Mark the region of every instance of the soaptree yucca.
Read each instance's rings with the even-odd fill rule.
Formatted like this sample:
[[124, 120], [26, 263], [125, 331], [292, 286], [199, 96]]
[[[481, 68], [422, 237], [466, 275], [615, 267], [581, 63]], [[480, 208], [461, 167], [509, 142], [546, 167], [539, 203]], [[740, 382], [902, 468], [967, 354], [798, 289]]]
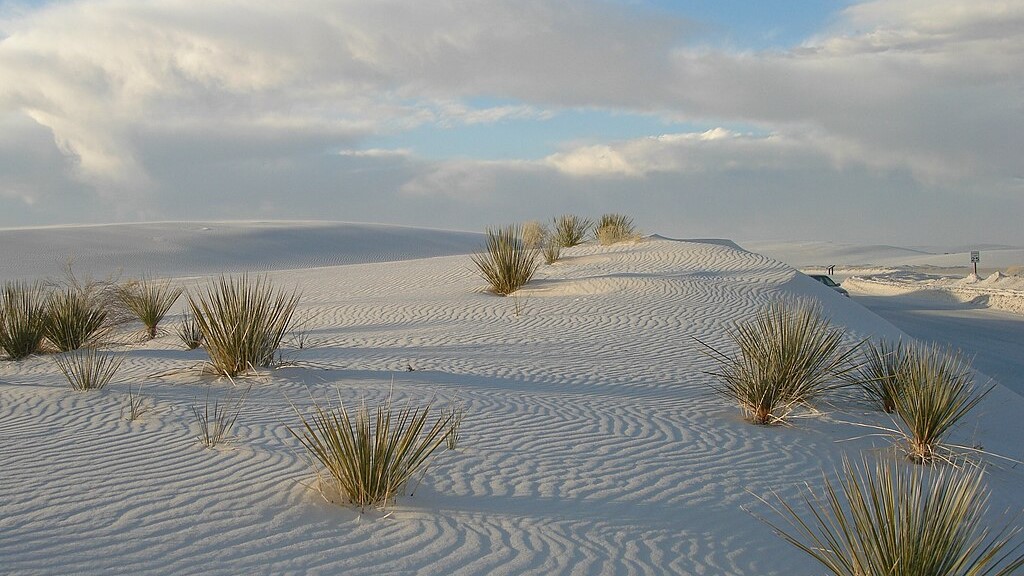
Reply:
[[861, 348], [860, 360], [857, 366], [847, 374], [846, 379], [863, 390], [870, 401], [887, 413], [894, 413], [896, 397], [899, 393], [900, 387], [899, 373], [907, 366], [907, 349], [900, 340], [894, 343], [883, 340], [877, 343], [868, 340]]
[[170, 281], [160, 282], [144, 279], [118, 287], [117, 292], [118, 300], [142, 322], [146, 329], [146, 336], [150, 339], [156, 338], [158, 325], [174, 303], [183, 292], [183, 288], [170, 285]]
[[524, 244], [527, 248], [541, 248], [547, 240], [549, 233], [545, 225], [538, 221], [527, 221], [522, 226], [522, 236]]
[[17, 281], [7, 281], [0, 296], [0, 347], [9, 358], [17, 360], [39, 352], [45, 335], [47, 314], [46, 305], [46, 295], [42, 284]]
[[78, 349], [84, 346], [94, 345], [107, 331], [105, 324], [108, 314], [102, 300], [97, 297], [97, 292], [83, 290], [70, 286], [51, 293], [47, 300], [47, 311], [46, 334], [48, 340], [60, 351], [64, 352]]
[[194, 315], [190, 313], [186, 313], [180, 322], [175, 331], [180, 340], [187, 350], [193, 350], [199, 347], [202, 343], [202, 331]]
[[372, 412], [364, 403], [351, 414], [343, 405], [336, 408], [325, 408], [317, 404], [308, 418], [300, 415], [302, 425], [297, 429], [288, 428], [306, 449], [313, 460], [326, 474], [326, 478], [344, 499], [362, 509], [370, 506], [383, 507], [397, 498], [417, 472], [425, 469], [432, 454], [452, 433], [453, 413], [443, 413], [431, 423], [430, 407], [394, 409], [390, 397]]
[[594, 235], [596, 240], [602, 245], [608, 245], [623, 241], [636, 239], [638, 235], [636, 228], [631, 218], [621, 214], [611, 213], [602, 216], [594, 228]]
[[825, 478], [822, 493], [806, 492], [803, 504], [810, 512], [805, 512], [788, 503], [770, 504], [786, 524], [768, 522], [783, 539], [814, 558], [831, 574], [839, 576], [1009, 576], [1024, 568], [1020, 525], [1008, 525], [997, 533], [984, 526], [988, 495], [980, 469], [970, 465], [937, 469], [878, 462], [874, 464], [864, 461], [858, 465], [845, 459], [837, 483]]
[[516, 224], [505, 227], [487, 230], [485, 252], [473, 255], [472, 259], [480, 274], [490, 285], [493, 292], [502, 295], [509, 295], [530, 281], [539, 266], [539, 250], [535, 248], [528, 248], [522, 238], [522, 228]]
[[561, 244], [551, 237], [544, 244], [541, 250], [542, 256], [546, 264], [550, 265], [558, 261], [561, 256]]
[[916, 344], [908, 347], [904, 365], [897, 373], [896, 381], [899, 393], [894, 396], [894, 408], [900, 429], [904, 435], [909, 458], [918, 462], [928, 462], [937, 457], [947, 435], [982, 399], [992, 389], [978, 390], [974, 385], [972, 372], [968, 361], [958, 352], [929, 345]]
[[837, 378], [846, 372], [848, 359], [856, 350], [856, 346], [845, 346], [843, 330], [832, 327], [822, 313], [820, 305], [807, 301], [786, 299], [772, 303], [760, 311], [753, 320], [737, 323], [728, 333], [737, 349], [735, 355], [728, 355], [698, 340], [721, 365], [721, 370], [709, 373], [719, 379], [713, 388], [722, 395], [738, 403], [752, 422], [759, 424], [782, 422], [796, 405], [806, 404], [837, 386]]
[[231, 377], [256, 368], [271, 365], [283, 337], [290, 328], [299, 300], [298, 293], [277, 291], [266, 277], [250, 278], [247, 274], [237, 278], [222, 277], [195, 295], [188, 295], [189, 309], [202, 335], [202, 343], [210, 358], [210, 366], [214, 372]]
[[93, 348], [64, 352], [53, 356], [54, 362], [69, 384], [76, 391], [98, 390], [104, 388], [110, 381], [124, 360], [124, 356], [100, 352]]
[[562, 247], [572, 247], [581, 244], [586, 238], [587, 234], [593, 224], [589, 219], [570, 214], [566, 214], [555, 218], [553, 222], [553, 230], [552, 235]]

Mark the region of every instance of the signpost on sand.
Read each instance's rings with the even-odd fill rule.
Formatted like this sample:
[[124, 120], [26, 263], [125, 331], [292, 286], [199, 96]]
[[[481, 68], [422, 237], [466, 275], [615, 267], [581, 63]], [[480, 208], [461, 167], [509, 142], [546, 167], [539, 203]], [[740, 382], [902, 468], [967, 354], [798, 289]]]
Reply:
[[980, 251], [971, 251], [971, 261], [974, 266], [974, 273], [977, 277], [977, 266], [980, 261]]

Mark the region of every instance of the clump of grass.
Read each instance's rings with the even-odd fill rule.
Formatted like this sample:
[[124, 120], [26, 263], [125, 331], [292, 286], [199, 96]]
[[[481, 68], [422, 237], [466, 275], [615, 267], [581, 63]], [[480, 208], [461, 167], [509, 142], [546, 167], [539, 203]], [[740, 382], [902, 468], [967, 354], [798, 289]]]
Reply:
[[46, 332], [46, 322], [47, 316], [46, 295], [42, 284], [17, 281], [7, 281], [4, 286], [0, 299], [0, 348], [13, 360], [21, 359], [39, 352]]
[[876, 404], [886, 413], [895, 412], [895, 402], [900, 390], [900, 382], [899, 373], [905, 369], [908, 360], [907, 351], [900, 340], [895, 345], [884, 340], [876, 343], [869, 341], [861, 348], [861, 361], [855, 369], [848, 374], [848, 380], [860, 387], [871, 401]]
[[372, 412], [365, 404], [351, 414], [342, 406], [330, 410], [314, 404], [314, 413], [308, 418], [300, 416], [302, 425], [299, 431], [288, 428], [326, 473], [341, 495], [350, 503], [364, 509], [369, 506], [382, 507], [395, 500], [418, 471], [425, 469], [433, 452], [444, 442], [451, 430], [452, 414], [443, 414], [428, 427], [430, 407], [393, 409], [390, 397]]
[[121, 411], [122, 416], [128, 421], [136, 421], [150, 409], [141, 393], [142, 389], [141, 383], [138, 388], [133, 390], [131, 384], [128, 384], [127, 393], [124, 404]]
[[104, 388], [110, 381], [124, 360], [123, 356], [103, 353], [91, 348], [89, 349], [66, 352], [54, 356], [55, 363], [70, 385], [72, 389], [79, 391], [98, 390]]
[[211, 406], [209, 391], [204, 404], [201, 408], [195, 404], [190, 406], [199, 428], [200, 432], [196, 439], [206, 447], [212, 448], [223, 443], [230, 438], [230, 432], [240, 413], [244, 401], [249, 389], [247, 389], [233, 402], [229, 396], [223, 403], [215, 397]]
[[788, 522], [788, 530], [768, 522], [782, 538], [815, 559], [831, 574], [843, 576], [886, 575], [914, 576], [1011, 575], [1024, 567], [1024, 555], [1019, 552], [1024, 543], [1014, 543], [1019, 537], [1022, 527], [1010, 525], [995, 533], [983, 527], [988, 495], [982, 483], [982, 472], [975, 467], [932, 470], [915, 467], [909, 471], [884, 463], [853, 465], [845, 458], [837, 485], [826, 477], [823, 494], [808, 493], [803, 499], [811, 512], [811, 519], [804, 520], [794, 507], [784, 501], [771, 507]]
[[522, 231], [523, 242], [525, 247], [533, 249], [538, 249], [544, 246], [549, 235], [549, 231], [545, 225], [538, 221], [528, 221], [523, 224]]
[[557, 240], [552, 237], [547, 240], [544, 244], [541, 252], [545, 263], [549, 265], [559, 260], [562, 246]]
[[980, 392], [975, 389], [970, 365], [960, 353], [933, 346], [914, 345], [908, 347], [906, 360], [896, 379], [900, 393], [894, 397], [894, 408], [905, 437], [909, 458], [916, 462], [929, 462], [936, 458], [946, 436], [982, 399], [992, 388]]
[[857, 347], [843, 348], [843, 330], [831, 327], [818, 304], [799, 300], [783, 300], [769, 304], [751, 321], [737, 323], [728, 333], [738, 350], [738, 356], [729, 356], [698, 340], [722, 366], [721, 372], [709, 372], [721, 381], [715, 385], [716, 392], [738, 403], [751, 421], [757, 424], [782, 423], [795, 407], [809, 402], [837, 386], [835, 379], [847, 370], [845, 365]]
[[632, 219], [622, 214], [610, 213], [602, 216], [595, 227], [594, 232], [595, 239], [602, 245], [608, 245], [628, 240], [633, 240], [638, 237], [638, 233]]
[[495, 293], [506, 296], [514, 292], [531, 280], [539, 265], [538, 259], [539, 250], [525, 247], [522, 237], [522, 228], [516, 224], [500, 228], [487, 230], [485, 252], [471, 256], [482, 277], [488, 282]]
[[570, 214], [566, 214], [555, 218], [553, 222], [553, 230], [552, 235], [561, 247], [572, 247], [581, 244], [585, 239], [593, 223], [589, 219]]
[[157, 282], [144, 279], [117, 287], [117, 295], [120, 302], [138, 318], [145, 326], [147, 339], [154, 339], [157, 334], [158, 325], [174, 303], [182, 294], [184, 288], [172, 286], [170, 281]]
[[61, 352], [76, 350], [84, 346], [95, 344], [106, 332], [104, 325], [108, 313], [92, 292], [69, 286], [52, 293], [47, 301], [47, 311], [46, 334], [48, 340]]
[[193, 350], [199, 347], [202, 343], [203, 335], [200, 327], [194, 315], [190, 313], [186, 313], [176, 330], [177, 335], [187, 350]]
[[461, 425], [466, 412], [463, 407], [453, 401], [447, 410], [441, 416], [449, 418], [450, 422], [448, 431], [444, 438], [447, 449], [452, 450], [457, 450], [461, 437]]
[[283, 337], [290, 327], [299, 299], [298, 293], [275, 290], [266, 277], [258, 277], [253, 280], [245, 274], [238, 279], [223, 277], [194, 297], [189, 295], [189, 307], [202, 335], [202, 342], [209, 356], [213, 372], [231, 377], [256, 368], [271, 365]]

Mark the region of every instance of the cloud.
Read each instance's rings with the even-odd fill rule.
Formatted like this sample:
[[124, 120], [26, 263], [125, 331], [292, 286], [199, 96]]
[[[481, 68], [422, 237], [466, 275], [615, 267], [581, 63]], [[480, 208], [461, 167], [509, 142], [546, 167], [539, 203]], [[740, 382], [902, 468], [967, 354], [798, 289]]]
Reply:
[[740, 165], [747, 169], [778, 164], [786, 151], [797, 144], [777, 135], [762, 136], [736, 133], [721, 127], [698, 133], [676, 133], [625, 141], [612, 144], [587, 145], [548, 156], [543, 162], [568, 175], [583, 177], [641, 177], [657, 172], [674, 173], [716, 172]]
[[679, 49], [675, 54], [675, 91], [681, 107], [693, 115], [740, 119], [779, 129], [785, 127], [823, 134], [849, 157], [879, 168], [907, 168], [924, 183], [1008, 175], [1015, 169], [1012, 150], [1020, 148], [1024, 117], [1019, 97], [1024, 85], [1024, 3], [887, 0], [855, 5], [844, 11], [835, 28], [789, 51], [737, 54]]
[[[76, 0], [0, 13], [0, 194], [18, 204], [4, 222], [152, 217], [307, 217], [383, 219], [431, 225], [430, 217], [471, 224], [534, 209], [636, 204], [654, 216], [668, 211], [657, 202], [697, 201], [699, 188], [709, 206], [728, 196], [736, 206], [763, 205], [769, 212], [781, 197], [809, 204], [825, 186], [864, 196], [860, 209], [841, 198], [849, 210], [864, 216], [884, 199], [913, 212], [910, 202], [948, 203], [957, 194], [974, 199], [994, 221], [1021, 209], [1019, 152], [1024, 146], [1024, 5], [1018, 2], [887, 0], [852, 4], [838, 15], [831, 26], [798, 46], [742, 52], [688, 45], [689, 22], [627, 3], [577, 0], [419, 0], [311, 0], [231, 2], [199, 0]], [[580, 108], [610, 114], [656, 116], [693, 125], [730, 127], [640, 138], [594, 137], [555, 142], [546, 158], [509, 158], [496, 162], [417, 159], [400, 136], [426, 124], [449, 130], [557, 121], [561, 112]]]
[[[333, 127], [342, 138], [410, 128], [425, 122], [478, 124], [525, 117], [544, 118], [551, 112], [516, 104], [471, 109], [459, 100], [476, 94], [497, 93], [506, 98], [544, 97], [545, 87], [576, 79], [597, 102], [607, 101], [594, 91], [597, 83], [622, 91], [619, 74], [633, 58], [648, 61], [658, 56], [650, 39], [635, 43], [643, 27], [656, 24], [607, 5], [594, 9], [589, 3], [545, 0], [456, 3], [426, 0], [422, 2], [295, 0], [291, 2], [252, 1], [243, 7], [231, 2], [97, 0], [51, 5], [5, 23], [8, 36], [0, 46], [0, 108], [17, 110], [50, 129], [62, 152], [77, 159], [83, 176], [120, 188], [146, 185], [146, 168], [135, 155], [132, 138], [140, 125], [151, 131], [173, 124], [203, 122], [210, 133], [226, 134], [241, 123], [259, 123], [270, 130], [272, 116], [289, 116], [275, 127], [284, 135], [310, 126]], [[667, 26], [655, 25], [643, 35], [656, 38]]]

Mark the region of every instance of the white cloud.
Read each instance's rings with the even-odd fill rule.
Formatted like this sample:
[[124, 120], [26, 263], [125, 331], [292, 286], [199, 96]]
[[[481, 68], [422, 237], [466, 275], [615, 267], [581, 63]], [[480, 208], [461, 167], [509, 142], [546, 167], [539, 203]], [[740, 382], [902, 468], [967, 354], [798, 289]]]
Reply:
[[[640, 198], [646, 189], [758, 190], [752, 170], [778, 180], [775, 188], [813, 194], [830, 177], [836, 186], [870, 198], [874, 190], [852, 191], [852, 182], [884, 190], [884, 196], [945, 199], [954, 191], [997, 200], [999, 215], [1019, 207], [1019, 150], [1024, 149], [1024, 3], [1007, 1], [885, 0], [854, 4], [839, 15], [833, 27], [789, 50], [738, 53], [685, 46], [685, 23], [620, 3], [578, 0], [420, 0], [255, 0], [243, 3], [202, 0], [78, 0], [4, 14], [0, 27], [0, 116], [18, 127], [0, 132], [0, 165], [28, 167], [0, 171], [0, 188], [6, 196], [35, 198], [33, 218], [70, 206], [59, 218], [149, 214], [190, 216], [177, 198], [191, 197], [197, 215], [234, 216], [239, 204], [328, 215], [319, 205], [362, 206], [369, 215], [387, 199], [411, 202], [407, 219], [452, 209], [446, 202], [467, 201], [485, 220], [509, 206], [503, 200], [514, 186], [548, 188], [529, 192], [534, 201], [554, 207], [574, 200]], [[428, 123], [452, 129], [548, 119], [559, 110], [580, 106], [627, 114], [654, 114], [704, 125], [753, 126], [750, 132], [723, 130], [614, 141], [599, 138], [566, 147], [538, 162], [422, 161], [405, 150], [364, 149], [367, 136], [398, 134]], [[292, 196], [288, 202], [267, 201], [284, 190]], [[427, 210], [427, 201], [442, 202], [444, 210]]]
[[788, 146], [786, 141], [776, 136], [755, 136], [738, 134], [720, 127], [697, 133], [667, 134], [615, 143], [582, 146], [548, 156], [543, 162], [568, 175], [586, 177], [641, 177], [654, 172], [701, 172], [722, 170], [740, 164], [748, 168], [763, 165], [768, 158], [776, 158], [782, 149]]
[[412, 152], [407, 149], [388, 149], [373, 148], [369, 149], [346, 149], [338, 152], [338, 155], [355, 158], [408, 158], [413, 156]]

